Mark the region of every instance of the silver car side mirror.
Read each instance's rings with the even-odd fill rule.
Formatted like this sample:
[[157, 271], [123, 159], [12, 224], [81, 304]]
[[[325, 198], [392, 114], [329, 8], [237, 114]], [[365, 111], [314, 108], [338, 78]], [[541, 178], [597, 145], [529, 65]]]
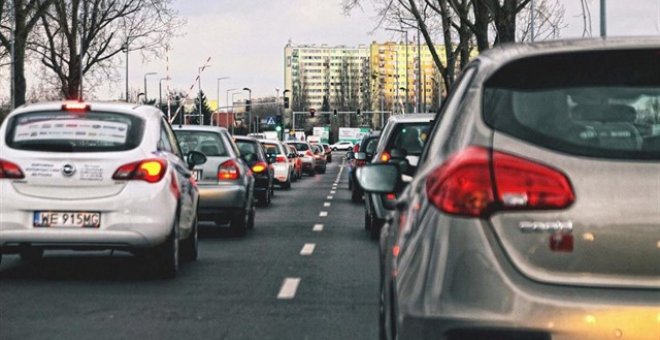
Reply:
[[399, 180], [399, 170], [397, 166], [393, 164], [388, 164], [376, 163], [374, 164], [367, 164], [364, 166], [357, 169], [356, 176], [359, 184], [366, 192], [381, 193], [387, 193], [394, 192]]

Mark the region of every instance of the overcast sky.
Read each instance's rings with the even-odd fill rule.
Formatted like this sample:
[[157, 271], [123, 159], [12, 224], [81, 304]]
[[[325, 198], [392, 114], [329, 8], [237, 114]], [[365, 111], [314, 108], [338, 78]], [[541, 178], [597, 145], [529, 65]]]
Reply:
[[[226, 76], [231, 78], [220, 82], [221, 103], [225, 103], [225, 89], [249, 87], [253, 90], [253, 97], [275, 95], [275, 89], [283, 87], [283, 48], [289, 39], [295, 44], [355, 45], [401, 39], [397, 33], [381, 30], [372, 33], [378, 18], [371, 4], [372, 0], [363, 0], [363, 10], [355, 9], [348, 15], [343, 12], [340, 0], [173, 0], [174, 7], [187, 22], [182, 28], [183, 36], [172, 39], [169, 57], [173, 88], [187, 90], [195, 79], [198, 67], [211, 56], [211, 67], [202, 72], [202, 87], [209, 98], [215, 100], [217, 88], [217, 78]], [[608, 0], [608, 36], [660, 35], [658, 24], [660, 0]], [[166, 76], [164, 60], [144, 62], [138, 52], [130, 55], [130, 87], [143, 88], [143, 75], [147, 72], [159, 72], [158, 76], [150, 76], [148, 91], [150, 98], [158, 95], [158, 78]], [[583, 30], [579, 0], [562, 0], [566, 11], [565, 22], [569, 26], [560, 33], [563, 38], [580, 37]], [[117, 99], [124, 92], [123, 66], [117, 71], [121, 78], [98, 89], [97, 94], [100, 99]], [[599, 34], [599, 0], [591, 0], [592, 30], [594, 37]], [[8, 82], [3, 79], [0, 91], [4, 98], [8, 93]], [[9, 73], [8, 67], [2, 67], [0, 72]], [[124, 65], [123, 54], [118, 64]]]

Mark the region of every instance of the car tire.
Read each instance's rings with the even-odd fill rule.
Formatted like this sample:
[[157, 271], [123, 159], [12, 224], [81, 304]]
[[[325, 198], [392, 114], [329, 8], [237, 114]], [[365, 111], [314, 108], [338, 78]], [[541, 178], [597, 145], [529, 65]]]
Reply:
[[28, 262], [36, 262], [40, 261], [43, 257], [44, 253], [44, 250], [39, 248], [28, 247], [20, 250], [19, 255], [21, 259], [22, 260]]
[[355, 186], [354, 186], [351, 191], [351, 198], [352, 202], [357, 203], [361, 203], [362, 201], [362, 194], [359, 189]]
[[290, 179], [286, 179], [288, 180], [282, 184], [282, 188], [287, 190], [291, 188], [291, 178], [288, 178]]
[[180, 246], [181, 250], [181, 256], [183, 260], [188, 261], [196, 261], [198, 257], [198, 220], [197, 215], [193, 223], [191, 234], [184, 240], [182, 242]]
[[248, 223], [248, 219], [250, 214], [244, 210], [239, 213], [234, 215], [231, 220], [230, 225], [230, 230], [233, 235], [236, 236], [242, 237], [246, 235]]
[[179, 266], [179, 244], [177, 234], [177, 229], [178, 219], [177, 217], [171, 231], [164, 243], [158, 246], [153, 250], [152, 265], [156, 272], [156, 276], [163, 279], [171, 279], [176, 277]]
[[259, 196], [259, 202], [260, 206], [264, 207], [268, 207], [270, 204], [271, 199], [270, 194], [270, 190], [266, 190], [263, 195], [262, 194], [260, 198]]
[[325, 174], [326, 172], [326, 168], [324, 165], [324, 167], [320, 169], [319, 173], [321, 174]]
[[364, 229], [368, 231], [371, 229], [371, 219], [368, 213], [365, 208], [364, 221]]
[[384, 221], [372, 215], [371, 214], [370, 221], [370, 233], [371, 239], [375, 240], [379, 240], [381, 230], [383, 225], [384, 225]]
[[353, 182], [351, 177], [349, 175], [348, 185], [348, 189], [351, 190], [353, 189]]
[[250, 211], [247, 222], [247, 228], [250, 229], [254, 229], [255, 225], [255, 219], [256, 211], [253, 205], [250, 209]]
[[332, 147], [332, 151], [337, 151], [338, 150], [335, 146], [333, 149]]

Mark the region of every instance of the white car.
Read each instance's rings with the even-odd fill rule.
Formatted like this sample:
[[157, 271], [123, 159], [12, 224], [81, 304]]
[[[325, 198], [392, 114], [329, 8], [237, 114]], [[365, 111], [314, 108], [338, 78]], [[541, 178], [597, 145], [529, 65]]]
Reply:
[[0, 253], [19, 253], [24, 260], [33, 261], [40, 259], [47, 249], [91, 250], [96, 249], [119, 249], [146, 256], [151, 261], [150, 266], [161, 277], [174, 277], [177, 273], [180, 254], [183, 259], [195, 260], [197, 256], [197, 216], [198, 190], [189, 170], [195, 165], [204, 163], [207, 159], [202, 153], [193, 152], [184, 160], [171, 127], [160, 111], [153, 107], [116, 103], [57, 102], [21, 106], [10, 114], [0, 128]]
[[331, 145], [330, 147], [333, 151], [344, 150], [342, 151], [347, 151], [351, 150], [354, 146], [354, 144], [352, 142], [348, 141], [340, 141], [336, 143]]
[[279, 185], [284, 189], [291, 189], [291, 183], [294, 171], [294, 167], [293, 162], [289, 160], [286, 147], [280, 142], [276, 140], [260, 140], [261, 143], [268, 157], [270, 158], [271, 164], [274, 170], [274, 178]]

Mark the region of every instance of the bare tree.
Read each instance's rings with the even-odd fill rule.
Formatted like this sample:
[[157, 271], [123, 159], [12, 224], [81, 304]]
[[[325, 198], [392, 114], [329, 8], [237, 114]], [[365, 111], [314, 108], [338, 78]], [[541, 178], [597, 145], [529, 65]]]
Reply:
[[534, 23], [531, 19], [532, 14], [530, 6], [524, 9], [519, 16], [520, 24], [517, 33], [517, 41], [532, 41], [531, 32], [533, 23], [534, 27], [534, 40], [546, 40], [559, 38], [561, 29], [566, 27], [564, 20], [565, 10], [564, 6], [557, 0], [540, 0], [535, 4], [534, 13]]
[[17, 107], [25, 103], [27, 85], [25, 77], [25, 68], [26, 50], [28, 47], [29, 39], [42, 14], [46, 12], [54, 0], [11, 0], [0, 0], [0, 44], [3, 48], [4, 52], [0, 52], [0, 58], [2, 54], [8, 55], [11, 47], [11, 34], [14, 38], [14, 61], [11, 67], [13, 67], [13, 79], [9, 80], [14, 83], [14, 102]]
[[582, 12], [583, 26], [583, 30], [582, 37], [591, 37], [592, 35], [592, 24], [591, 17], [590, 4], [589, 0], [580, 0], [581, 8]]
[[68, 98], [80, 98], [82, 80], [85, 75], [97, 76], [108, 72], [112, 67], [113, 57], [127, 49], [132, 51], [139, 50], [147, 54], [155, 55], [165, 49], [167, 40], [182, 23], [170, 6], [171, 0], [55, 0], [53, 6], [41, 16], [43, 38], [34, 50], [42, 57], [41, 62], [55, 74], [62, 94]]

